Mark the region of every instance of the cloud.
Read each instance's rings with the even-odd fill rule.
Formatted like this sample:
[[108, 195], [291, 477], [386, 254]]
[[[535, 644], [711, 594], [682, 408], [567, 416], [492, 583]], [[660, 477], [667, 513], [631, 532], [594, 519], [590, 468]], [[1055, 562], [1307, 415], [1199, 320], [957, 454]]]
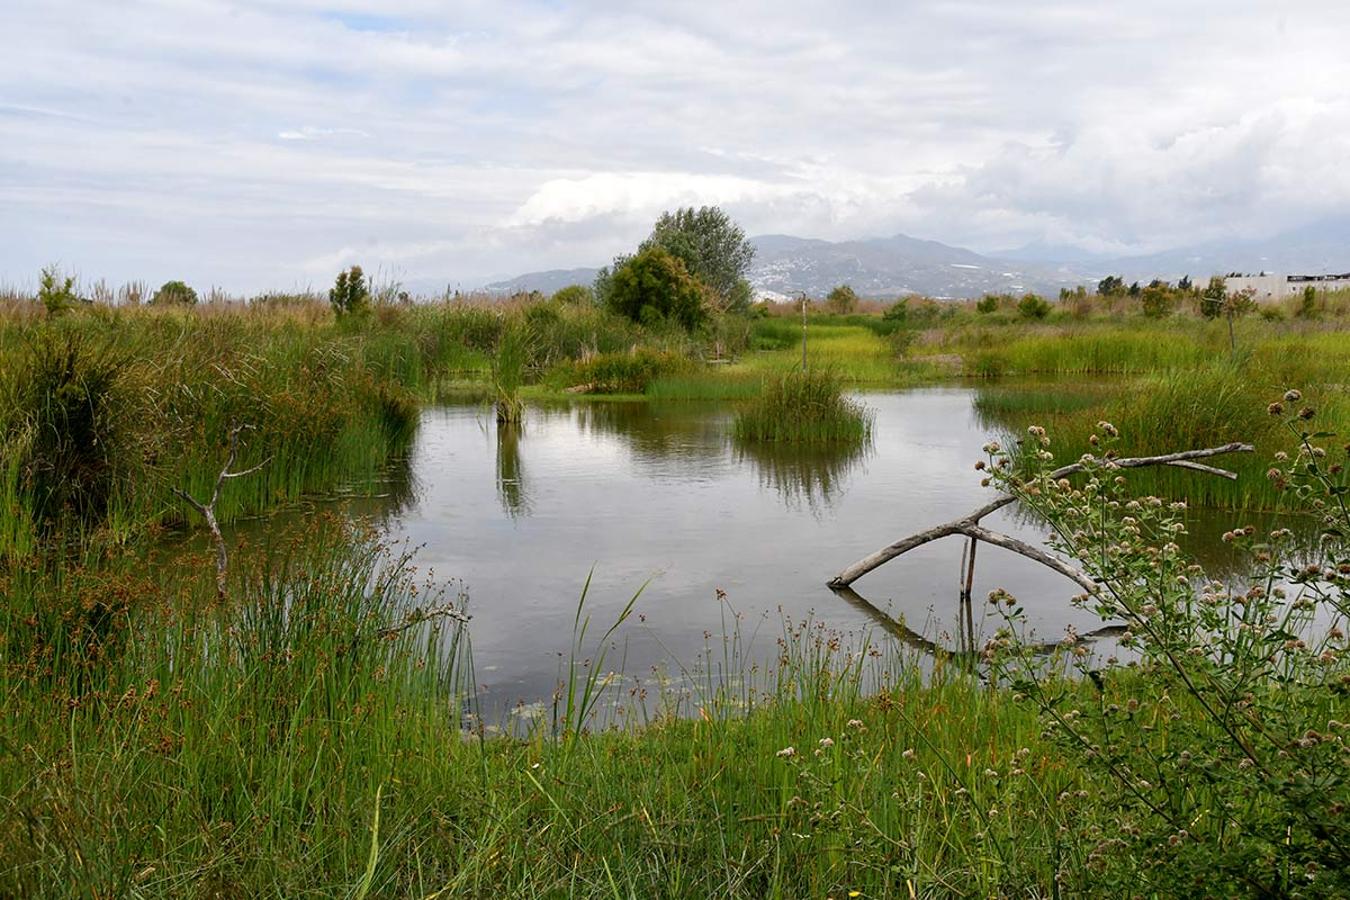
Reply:
[[1350, 32], [1350, 6], [1334, 0], [1232, 0], [1221, 12], [1204, 0], [951, 0], [908, 4], [840, 3], [823, 20], [817, 3], [518, 2], [407, 0], [130, 0], [125, 2], [15, 0], [6, 10], [0, 77], [0, 280], [21, 281], [50, 259], [70, 260], [89, 276], [212, 281], [244, 292], [327, 278], [326, 269], [352, 261], [403, 267], [410, 277], [468, 282], [488, 274], [599, 263], [637, 243], [660, 210], [677, 205], [722, 204], [753, 233], [782, 232], [839, 239], [900, 231], [988, 250], [1035, 241], [1123, 251], [1269, 233], [1340, 213], [1350, 201], [1343, 122], [1350, 111], [1350, 59], [1339, 49]]

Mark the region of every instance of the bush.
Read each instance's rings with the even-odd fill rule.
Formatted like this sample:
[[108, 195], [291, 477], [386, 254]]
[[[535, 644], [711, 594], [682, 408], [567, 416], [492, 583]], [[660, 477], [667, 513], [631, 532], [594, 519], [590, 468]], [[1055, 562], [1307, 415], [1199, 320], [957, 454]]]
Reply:
[[909, 303], [908, 298], [903, 298], [888, 306], [884, 312], [882, 317], [884, 321], [899, 323], [905, 323], [909, 316]]
[[198, 300], [196, 291], [182, 281], [167, 281], [155, 293], [150, 301], [152, 305], [181, 305], [188, 306], [195, 305]]
[[691, 366], [687, 359], [677, 354], [644, 348], [638, 348], [630, 352], [598, 354], [585, 360], [561, 366], [555, 379], [563, 382], [565, 387], [573, 391], [594, 394], [642, 394], [653, 380], [687, 371]]
[[705, 289], [687, 270], [684, 263], [660, 247], [650, 247], [621, 262], [611, 274], [605, 272], [597, 281], [604, 286], [600, 292], [609, 309], [641, 324], [658, 324], [664, 320], [675, 322], [687, 330], [696, 328], [707, 317]]
[[1038, 320], [1044, 319], [1052, 309], [1048, 301], [1033, 293], [1028, 293], [1020, 299], [1017, 306], [1018, 313], [1023, 319]]
[[1164, 318], [1172, 313], [1173, 307], [1172, 291], [1167, 286], [1154, 284], [1142, 289], [1140, 293], [1140, 301], [1143, 314], [1150, 318]]
[[80, 299], [74, 290], [74, 276], [62, 276], [58, 267], [51, 265], [42, 269], [39, 281], [39, 299], [49, 315], [56, 315], [75, 305]]
[[[1222, 540], [1251, 552], [1252, 574], [1234, 582], [1211, 580], [1175, 543], [1186, 530], [1181, 504], [1168, 504], [1155, 497], [1130, 499], [1115, 466], [1088, 455], [1079, 484], [1049, 475], [1054, 464], [1044, 429], [1029, 428], [1037, 470], [1029, 479], [1009, 474], [1003, 450], [990, 445], [992, 480], [1052, 526], [1051, 547], [1080, 562], [1091, 591], [1076, 600], [1110, 623], [1124, 622], [1122, 646], [1132, 659], [1126, 666], [1094, 656], [1070, 633], [1064, 643], [1067, 660], [1082, 681], [1071, 682], [1036, 660], [1021, 607], [1003, 591], [990, 596], [1006, 620], [988, 650], [997, 678], [1038, 708], [1049, 735], [1094, 778], [1101, 807], [1120, 811], [1108, 834], [1085, 822], [1076, 836], [1097, 844], [1086, 860], [1096, 891], [1103, 895], [1288, 896], [1346, 896], [1350, 888], [1350, 761], [1345, 695], [1350, 681], [1350, 654], [1338, 624], [1350, 604], [1350, 582], [1342, 574], [1350, 557], [1350, 516], [1339, 502], [1347, 488], [1344, 472], [1320, 462], [1332, 453], [1303, 424], [1314, 412], [1304, 409], [1289, 420], [1298, 450], [1291, 462], [1282, 453], [1268, 475], [1325, 518], [1323, 540], [1302, 548], [1286, 527], [1259, 536], [1251, 526], [1226, 532]], [[1103, 421], [1092, 439], [1095, 447], [1110, 448], [1118, 430]], [[1291, 390], [1284, 400], [1297, 410], [1301, 396]], [[1279, 401], [1269, 411], [1285, 412]]]
[[831, 290], [826, 298], [826, 306], [828, 311], [837, 315], [847, 314], [856, 310], [859, 300], [858, 296], [848, 284], [842, 284]]
[[340, 272], [336, 278], [334, 287], [329, 291], [329, 301], [336, 315], [342, 317], [362, 312], [369, 306], [370, 291], [360, 266], [352, 266], [351, 268]]
[[578, 306], [589, 306], [595, 303], [595, 293], [589, 286], [574, 284], [563, 288], [554, 293], [552, 297], [553, 302], [561, 305]]
[[1000, 301], [999, 296], [986, 294], [978, 300], [975, 307], [978, 314], [990, 314], [997, 311]]

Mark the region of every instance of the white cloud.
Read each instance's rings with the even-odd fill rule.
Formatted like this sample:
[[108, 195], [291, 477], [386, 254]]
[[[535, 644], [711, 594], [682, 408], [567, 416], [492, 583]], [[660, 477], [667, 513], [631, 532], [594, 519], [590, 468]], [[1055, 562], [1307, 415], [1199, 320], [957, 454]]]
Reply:
[[898, 231], [988, 249], [1036, 240], [1102, 250], [1148, 249], [1224, 236], [1255, 236], [1342, 212], [1350, 198], [1345, 119], [1350, 110], [1349, 6], [1336, 0], [1166, 0], [955, 0], [905, 4], [839, 3], [824, 20], [816, 3], [556, 3], [322, 0], [11, 0], [0, 37], [0, 210], [0, 280], [22, 280], [51, 258], [72, 261], [90, 276], [184, 278], [253, 290], [325, 277], [325, 267], [361, 259], [405, 268], [409, 277], [471, 280], [483, 274], [595, 263], [636, 243], [659, 211], [678, 204], [722, 203], [751, 231], [840, 238]]

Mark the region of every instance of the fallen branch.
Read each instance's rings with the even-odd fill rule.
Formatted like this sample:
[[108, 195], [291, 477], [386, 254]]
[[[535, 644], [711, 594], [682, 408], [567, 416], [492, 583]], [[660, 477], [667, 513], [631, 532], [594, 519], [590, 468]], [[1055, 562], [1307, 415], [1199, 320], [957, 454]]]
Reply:
[[226, 575], [228, 563], [228, 551], [216, 517], [215, 508], [225, 481], [250, 475], [262, 469], [270, 461], [271, 457], [246, 470], [235, 472], [229, 471], [236, 457], [239, 433], [247, 426], [238, 425], [232, 428], [229, 434], [227, 457], [216, 480], [210, 500], [204, 504], [178, 487], [171, 488], [172, 492], [189, 504], [203, 517], [216, 545], [216, 581], [218, 598], [224, 599], [226, 592]]
[[[909, 551], [943, 537], [960, 534], [1005, 548], [1045, 565], [1073, 580], [1090, 592], [1096, 591], [1096, 585], [1081, 571], [1052, 555], [1006, 535], [983, 528], [979, 523], [984, 517], [1014, 502], [1016, 497], [1006, 494], [963, 517], [901, 539], [850, 565], [827, 583], [832, 588], [845, 587], [887, 562]], [[1119, 459], [1096, 460], [1109, 468], [1138, 468], [1164, 465], [1184, 468], [1235, 479], [1236, 473], [1195, 462], [1195, 460], [1237, 452], [1253, 452], [1252, 444], [1234, 442], [1218, 447], [1193, 450], [1156, 456]], [[1085, 471], [1085, 463], [1079, 462], [1056, 469], [1048, 475], [1052, 480]]]

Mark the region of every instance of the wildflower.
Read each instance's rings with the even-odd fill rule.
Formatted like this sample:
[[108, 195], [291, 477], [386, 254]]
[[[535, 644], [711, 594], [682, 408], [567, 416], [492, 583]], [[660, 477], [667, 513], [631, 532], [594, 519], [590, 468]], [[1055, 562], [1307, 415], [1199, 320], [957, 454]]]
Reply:
[[910, 761], [914, 760], [916, 756], [915, 751], [911, 748], [905, 750], [902, 754], [902, 758]]
[[830, 748], [834, 746], [834, 741], [829, 737], [824, 737], [818, 742], [821, 747], [826, 749]]
[[1312, 419], [1315, 414], [1315, 410], [1311, 407], [1303, 407], [1298, 414], [1298, 418], [1306, 421]]
[[847, 727], [852, 728], [861, 729], [864, 727], [864, 723], [860, 720], [855, 718], [856, 719], [850, 719], [847, 723]]
[[1268, 405], [1267, 410], [1268, 414], [1272, 416], [1279, 416], [1283, 414], [1284, 408], [1282, 404], [1278, 402], [1274, 402]]
[[777, 752], [776, 756], [780, 758], [790, 758], [795, 756], [797, 752], [794, 747], [788, 746]]
[[1112, 438], [1119, 436], [1119, 430], [1111, 423], [1104, 421], [1099, 421], [1097, 424], [1097, 429]]
[[1301, 392], [1296, 389], [1289, 389], [1284, 395], [1284, 401], [1291, 403], [1296, 403], [1302, 399]]

